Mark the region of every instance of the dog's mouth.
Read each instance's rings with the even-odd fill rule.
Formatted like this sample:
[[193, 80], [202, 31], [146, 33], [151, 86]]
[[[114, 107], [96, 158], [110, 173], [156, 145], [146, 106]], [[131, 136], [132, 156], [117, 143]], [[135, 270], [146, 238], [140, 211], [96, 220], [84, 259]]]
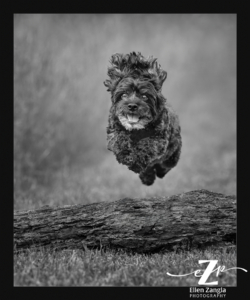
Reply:
[[130, 124], [134, 124], [138, 122], [140, 117], [138, 115], [134, 114], [127, 114], [127, 116], [126, 116], [128, 121]]
[[119, 120], [121, 123], [125, 128], [126, 129], [130, 131], [130, 130], [139, 129], [144, 129], [147, 124], [151, 121], [151, 118], [148, 116], [142, 116], [138, 114], [132, 113], [129, 113], [125, 114], [121, 114], [118, 116]]

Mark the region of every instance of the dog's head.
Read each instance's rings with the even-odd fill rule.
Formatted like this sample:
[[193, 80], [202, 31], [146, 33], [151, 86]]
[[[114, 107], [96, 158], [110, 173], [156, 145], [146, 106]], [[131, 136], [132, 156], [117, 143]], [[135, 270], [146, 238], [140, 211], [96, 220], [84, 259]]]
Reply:
[[111, 80], [106, 80], [104, 84], [112, 94], [112, 104], [114, 108], [115, 117], [117, 117], [122, 125], [128, 130], [139, 129], [143, 129], [154, 120], [156, 120], [163, 108], [165, 100], [161, 93], [162, 85], [167, 76], [167, 72], [163, 71], [156, 61], [156, 58], [150, 57], [146, 59], [139, 53], [132, 52], [132, 53], [126, 55], [120, 54], [114, 54], [111, 58], [111, 67], [108, 68], [108, 74]]

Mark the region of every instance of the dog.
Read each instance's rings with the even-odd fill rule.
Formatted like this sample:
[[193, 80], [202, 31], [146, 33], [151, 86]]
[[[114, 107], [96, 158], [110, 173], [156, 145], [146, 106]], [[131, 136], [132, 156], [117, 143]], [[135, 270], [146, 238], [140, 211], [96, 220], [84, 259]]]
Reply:
[[117, 53], [111, 56], [110, 61], [111, 65], [108, 69], [108, 75], [110, 79], [104, 80], [104, 85], [108, 88], [107, 91], [111, 92], [111, 98], [112, 104], [109, 113], [107, 132], [107, 148], [114, 153], [118, 162], [125, 165], [131, 170], [139, 174], [142, 183], [149, 186], [153, 184], [156, 177], [162, 178], [176, 165], [179, 160], [182, 146], [181, 131], [179, 120], [177, 115], [161, 93], [162, 86], [167, 77], [167, 72], [161, 69], [161, 66], [157, 63], [157, 59], [152, 56], [146, 58], [139, 52], [133, 52], [129, 54], [121, 54]]

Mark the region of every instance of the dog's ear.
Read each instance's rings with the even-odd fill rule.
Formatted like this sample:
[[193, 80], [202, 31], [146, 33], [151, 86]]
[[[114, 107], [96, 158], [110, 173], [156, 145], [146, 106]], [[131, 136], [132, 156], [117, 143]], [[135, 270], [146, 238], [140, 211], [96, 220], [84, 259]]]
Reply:
[[112, 91], [113, 84], [112, 84], [111, 80], [106, 80], [102, 83], [104, 83], [104, 85], [108, 88], [107, 91]]
[[111, 65], [117, 69], [121, 70], [122, 69], [124, 62], [125, 64], [124, 55], [119, 53], [116, 53], [112, 55], [110, 61]]
[[158, 89], [161, 90], [163, 84], [167, 77], [167, 72], [161, 69], [161, 65], [157, 63], [156, 58], [150, 57], [149, 60], [149, 66], [148, 73], [150, 73], [154, 78], [156, 82], [157, 86]]
[[159, 77], [160, 85], [162, 86], [167, 77], [167, 72], [163, 70], [160, 70]]
[[112, 55], [110, 61], [111, 65], [112, 66], [108, 67], [108, 75], [110, 78], [110, 80], [105, 80], [104, 83], [105, 86], [109, 88], [106, 90], [111, 92], [112, 93], [114, 91], [117, 84], [123, 76], [124, 75], [121, 70], [123, 69], [124, 65], [126, 62], [124, 59], [125, 56], [122, 54], [116, 53]]
[[115, 89], [117, 85], [120, 80], [120, 77], [119, 76], [115, 77], [115, 75], [113, 75], [114, 77], [109, 76], [112, 78], [113, 78], [115, 79], [108, 80], [108, 79], [103, 82], [106, 87], [109, 88], [106, 90], [111, 92], [111, 95]]

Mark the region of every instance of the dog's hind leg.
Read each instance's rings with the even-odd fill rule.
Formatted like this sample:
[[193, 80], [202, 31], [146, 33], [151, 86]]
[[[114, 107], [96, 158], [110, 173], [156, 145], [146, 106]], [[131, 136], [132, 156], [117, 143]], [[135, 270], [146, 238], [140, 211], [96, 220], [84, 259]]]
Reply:
[[166, 167], [163, 163], [162, 165], [158, 164], [156, 164], [155, 167], [156, 172], [156, 176], [159, 178], [163, 178], [172, 168], [173, 167]]
[[178, 149], [171, 155], [171, 157], [164, 161], [162, 162], [164, 163], [160, 164], [159, 163], [154, 166], [156, 172], [156, 176], [160, 178], [163, 178], [172, 168], [176, 166], [177, 162], [179, 161], [180, 153], [181, 153], [180, 148], [176, 148]]

